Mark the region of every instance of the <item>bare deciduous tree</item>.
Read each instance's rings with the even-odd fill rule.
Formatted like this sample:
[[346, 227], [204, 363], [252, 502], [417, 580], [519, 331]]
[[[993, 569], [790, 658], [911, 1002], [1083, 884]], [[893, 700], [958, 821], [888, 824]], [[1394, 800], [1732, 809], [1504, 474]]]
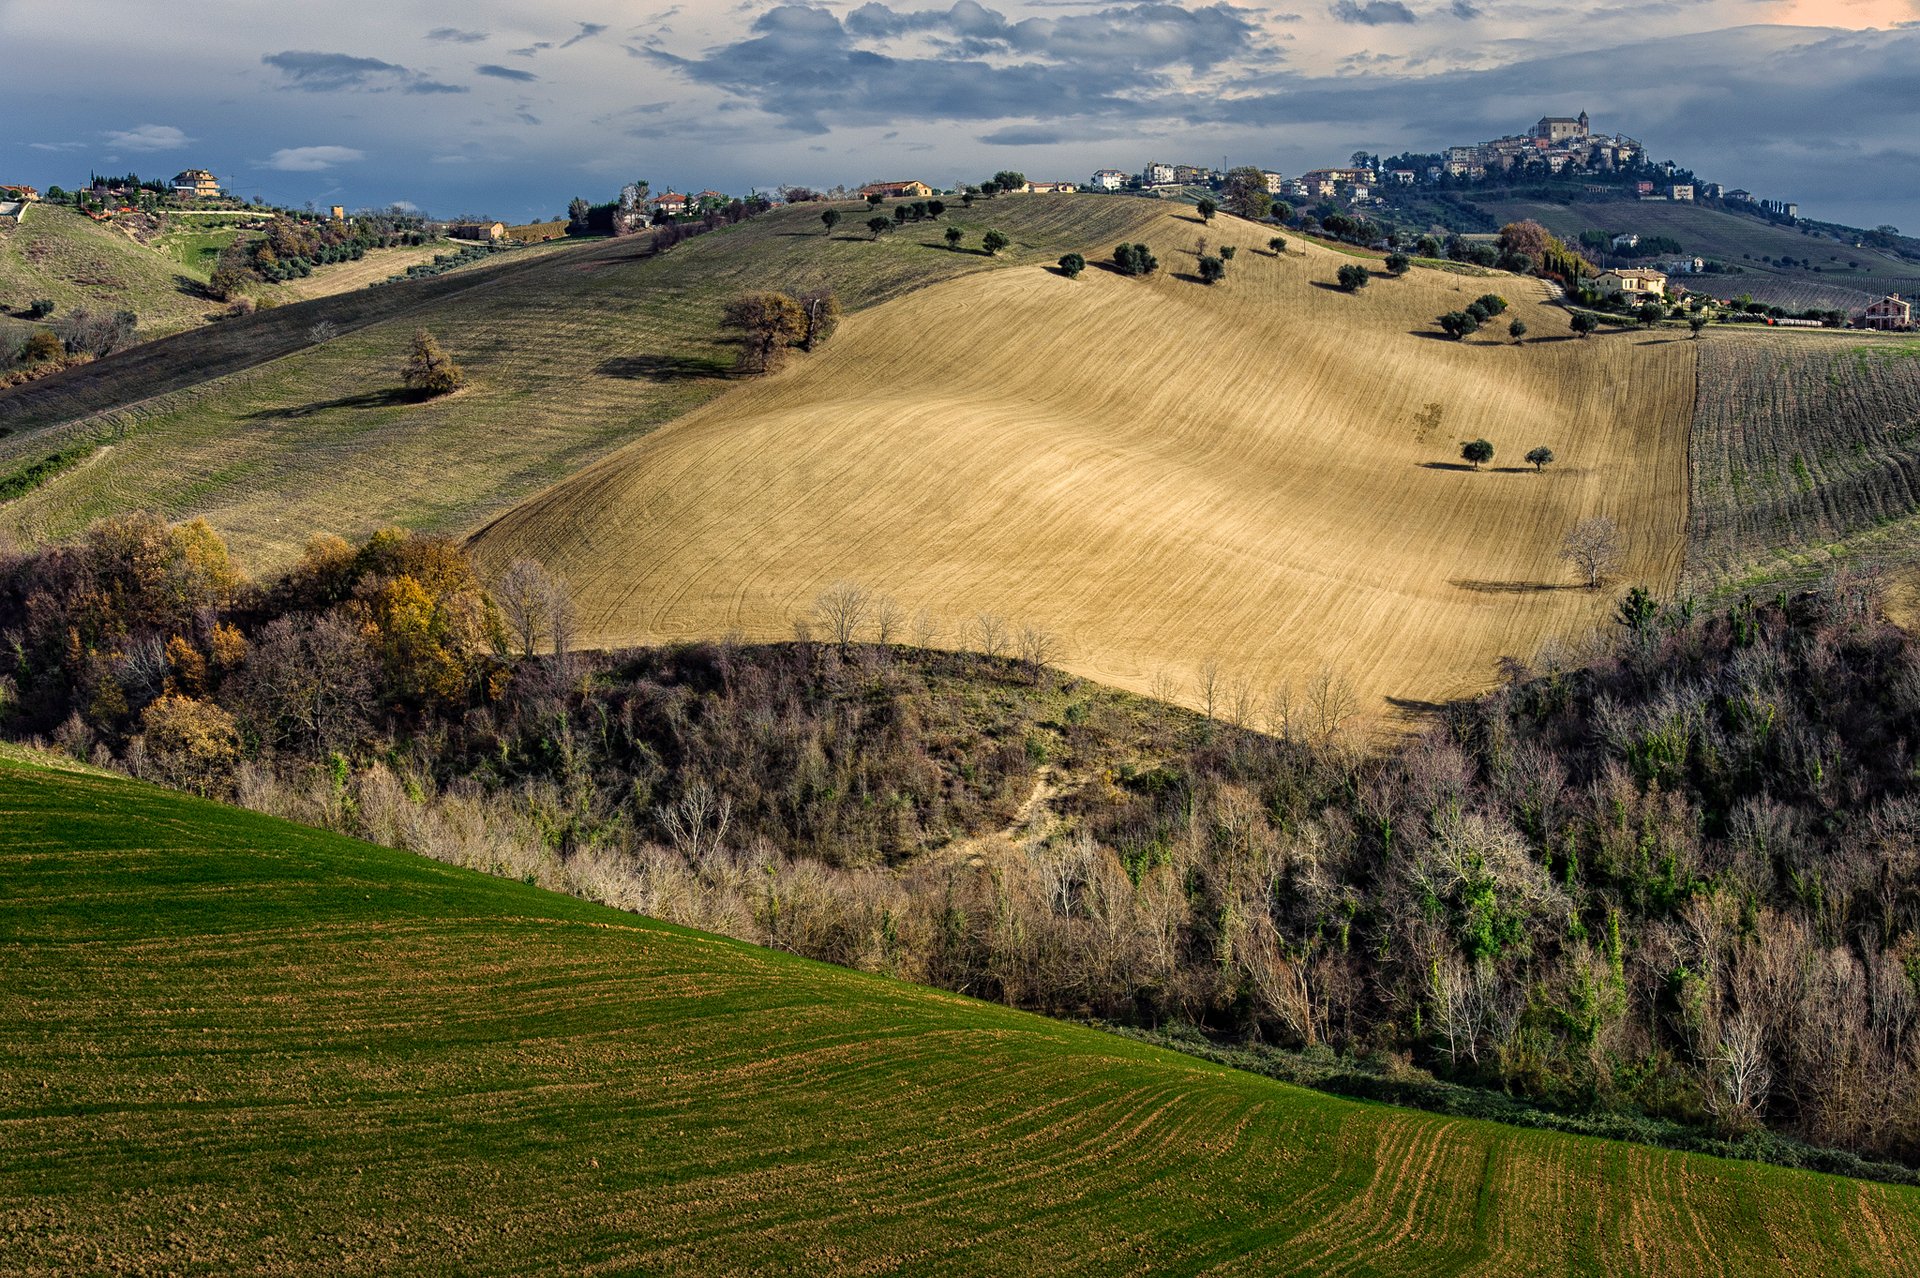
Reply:
[[1196, 673], [1195, 693], [1205, 716], [1210, 720], [1215, 717], [1222, 684], [1222, 674], [1217, 660], [1210, 658], [1201, 664]]
[[880, 596], [874, 602], [872, 607], [873, 625], [876, 642], [883, 647], [892, 645], [900, 640], [905, 624], [905, 612], [895, 599], [889, 596]]
[[835, 643], [844, 650], [857, 640], [873, 607], [872, 597], [864, 587], [849, 581], [841, 581], [830, 586], [815, 599], [815, 615]]
[[981, 612], [974, 618], [974, 631], [981, 652], [988, 657], [999, 657], [1005, 652], [1008, 638], [1008, 627], [1005, 619], [992, 612]]
[[938, 619], [927, 608], [923, 607], [915, 612], [911, 624], [911, 634], [913, 646], [923, 649], [930, 649], [934, 647], [941, 633]]
[[1306, 687], [1305, 708], [1315, 740], [1323, 744], [1331, 742], [1342, 732], [1358, 710], [1357, 697], [1350, 682], [1330, 666], [1323, 666]]
[[543, 565], [531, 558], [520, 557], [511, 562], [495, 586], [493, 594], [509, 633], [521, 657], [530, 657], [548, 636], [549, 602], [553, 584]]
[[732, 818], [731, 797], [717, 794], [702, 781], [694, 781], [687, 786], [676, 803], [655, 808], [657, 818], [678, 852], [689, 861], [700, 860], [722, 849]]
[[1017, 653], [1021, 661], [1036, 668], [1051, 665], [1059, 658], [1059, 645], [1057, 639], [1049, 631], [1030, 625], [1022, 627], [1016, 639]]
[[1613, 575], [1619, 571], [1625, 559], [1619, 528], [1611, 517], [1597, 516], [1580, 521], [1566, 534], [1561, 547], [1561, 557], [1574, 567], [1589, 589], [1598, 589]]

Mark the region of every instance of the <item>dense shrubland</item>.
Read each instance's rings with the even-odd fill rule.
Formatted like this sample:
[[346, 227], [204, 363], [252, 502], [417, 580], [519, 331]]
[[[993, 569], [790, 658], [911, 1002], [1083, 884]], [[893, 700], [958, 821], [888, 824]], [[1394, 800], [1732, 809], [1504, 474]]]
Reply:
[[1762, 1127], [1876, 1157], [1920, 1162], [1920, 793], [1920, 649], [1878, 618], [1870, 583], [1836, 579], [1820, 591], [1704, 611], [1629, 594], [1608, 641], [1508, 669], [1497, 692], [1451, 709], [1420, 740], [1381, 753], [1356, 750], [1307, 690], [1216, 720], [1093, 687], [1026, 662], [896, 648], [855, 633], [762, 647], [722, 644], [608, 655], [569, 652], [565, 589], [531, 569], [489, 593], [455, 543], [389, 531], [358, 547], [323, 537], [283, 580], [242, 582], [210, 529], [134, 516], [99, 524], [81, 543], [15, 557], [0, 567], [0, 709], [7, 732], [260, 808], [759, 942], [1051, 1012], [1165, 1026], [1362, 1058], [1388, 1077], [1430, 1072], [1567, 1110], [1662, 1116], [1736, 1135]]

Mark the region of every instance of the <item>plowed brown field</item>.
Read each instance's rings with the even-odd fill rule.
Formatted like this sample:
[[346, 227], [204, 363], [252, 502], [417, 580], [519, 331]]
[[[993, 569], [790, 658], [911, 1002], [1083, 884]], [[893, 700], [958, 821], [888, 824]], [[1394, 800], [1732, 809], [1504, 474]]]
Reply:
[[[1064, 667], [1111, 684], [1196, 698], [1203, 669], [1264, 688], [1308, 682], [1325, 666], [1351, 681], [1369, 712], [1389, 712], [1486, 686], [1501, 655], [1532, 656], [1549, 637], [1584, 631], [1604, 616], [1613, 596], [1579, 589], [1557, 550], [1567, 529], [1592, 514], [1616, 518], [1630, 550], [1626, 579], [1670, 589], [1682, 563], [1695, 354], [1669, 335], [1623, 331], [1576, 341], [1538, 281], [1422, 270], [1343, 296], [1327, 284], [1347, 256], [1311, 244], [1268, 255], [1267, 228], [1166, 215], [1148, 234], [1164, 269], [1143, 281], [1095, 267], [1075, 281], [1038, 266], [976, 275], [924, 290], [851, 317], [833, 346], [777, 376], [737, 389], [530, 500], [482, 530], [475, 548], [494, 567], [521, 553], [538, 557], [574, 583], [586, 642], [628, 644], [722, 635], [785, 636], [828, 585], [847, 579], [939, 619], [947, 643], [967, 647], [974, 617], [987, 612], [1058, 635]], [[1431, 320], [1491, 290], [1506, 295], [1514, 309], [1466, 344], [1438, 338]], [[1188, 278], [1197, 235], [1241, 246], [1224, 283], [1210, 288]], [[1477, 474], [1457, 462], [1462, 440], [1492, 440], [1497, 461]], [[1560, 459], [1540, 475], [1519, 459], [1543, 443]], [[1516, 347], [1504, 332], [1517, 314], [1537, 339]]]

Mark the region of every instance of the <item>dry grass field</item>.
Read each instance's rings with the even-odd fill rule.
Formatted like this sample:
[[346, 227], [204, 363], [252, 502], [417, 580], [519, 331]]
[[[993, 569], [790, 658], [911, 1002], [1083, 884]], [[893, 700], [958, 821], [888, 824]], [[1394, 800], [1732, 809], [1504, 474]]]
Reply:
[[[864, 230], [826, 235], [816, 208], [798, 207], [706, 235], [651, 256], [643, 238], [533, 246], [432, 279], [361, 290], [187, 333], [0, 397], [0, 473], [52, 453], [77, 437], [105, 445], [93, 462], [0, 509], [0, 526], [25, 543], [64, 538], [104, 514], [144, 506], [174, 517], [206, 516], [227, 535], [250, 570], [285, 564], [315, 531], [362, 535], [386, 523], [462, 533], [587, 463], [728, 390], [734, 352], [717, 327], [725, 301], [743, 289], [832, 287], [852, 310], [948, 277], [1040, 261], [1122, 240], [1158, 207], [1144, 200], [1066, 196], [1000, 199], [870, 241]], [[466, 369], [472, 384], [445, 400], [419, 404], [395, 393], [411, 334], [427, 326]], [[961, 226], [974, 246], [989, 226], [1015, 241], [998, 259], [947, 250], [940, 236], [948, 224]], [[307, 334], [321, 318], [336, 324], [340, 336], [317, 346]]]
[[[1075, 281], [1040, 266], [974, 276], [922, 291], [851, 318], [831, 347], [782, 374], [739, 389], [544, 492], [483, 530], [475, 547], [490, 565], [531, 554], [569, 577], [579, 597], [584, 641], [611, 646], [722, 635], [787, 636], [828, 585], [849, 580], [938, 619], [945, 643], [981, 647], [974, 619], [985, 612], [1057, 635], [1064, 667], [1100, 681], [1198, 704], [1206, 670], [1262, 690], [1311, 682], [1324, 665], [1353, 684], [1369, 714], [1414, 709], [1486, 686], [1503, 654], [1530, 658], [1549, 637], [1582, 632], [1605, 616], [1612, 596], [1580, 590], [1557, 552], [1565, 531], [1588, 515], [1616, 518], [1631, 552], [1625, 577], [1665, 591], [1679, 580], [1685, 523], [1687, 430], [1694, 392], [1694, 345], [1663, 333], [1618, 332], [1576, 341], [1537, 281], [1419, 270], [1345, 296], [1327, 283], [1350, 257], [1311, 245], [1269, 256], [1266, 228], [1162, 213], [1144, 234], [1164, 263], [1157, 277], [1133, 280], [1096, 267]], [[1439, 338], [1432, 317], [1499, 290], [1514, 310], [1464, 345]], [[1197, 236], [1240, 245], [1225, 282], [1210, 288], [1188, 278]], [[1496, 443], [1496, 463], [1476, 474], [1459, 462], [1460, 443], [1479, 436]], [[1534, 445], [1551, 446], [1560, 460], [1538, 475], [1520, 459]], [[1504, 334], [1515, 313], [1542, 339], [1515, 347]]]
[[1686, 581], [1695, 588], [1814, 576], [1837, 558], [1862, 556], [1900, 563], [1920, 556], [1920, 377], [1920, 341], [1912, 337], [1714, 330], [1700, 345], [1700, 388], [1692, 433], [1692, 489]]
[[1898, 1275], [1920, 1274], [1920, 1191], [1339, 1100], [1068, 1024], [703, 935], [511, 882], [9, 751], [0, 766], [0, 1273], [25, 1276], [90, 1273], [345, 1274], [1107, 1274]]

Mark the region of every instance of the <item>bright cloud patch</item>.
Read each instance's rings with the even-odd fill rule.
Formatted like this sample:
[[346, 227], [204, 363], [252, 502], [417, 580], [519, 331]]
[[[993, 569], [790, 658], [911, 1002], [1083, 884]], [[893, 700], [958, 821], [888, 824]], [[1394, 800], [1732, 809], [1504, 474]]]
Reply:
[[105, 136], [109, 145], [122, 150], [147, 152], [177, 149], [186, 146], [191, 140], [181, 129], [172, 126], [152, 124], [142, 124], [132, 129], [121, 131], [109, 131]]
[[366, 157], [361, 150], [332, 144], [279, 149], [266, 162], [266, 167], [285, 172], [316, 172], [326, 170], [340, 164], [361, 161]]

